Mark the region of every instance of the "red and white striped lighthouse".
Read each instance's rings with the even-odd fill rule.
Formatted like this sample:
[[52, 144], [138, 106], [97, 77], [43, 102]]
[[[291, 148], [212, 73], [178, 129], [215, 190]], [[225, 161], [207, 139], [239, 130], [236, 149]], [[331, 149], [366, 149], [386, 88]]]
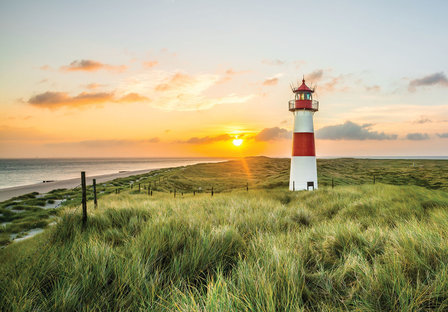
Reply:
[[289, 101], [289, 109], [294, 115], [293, 147], [292, 151], [289, 188], [291, 191], [304, 190], [313, 190], [318, 188], [317, 177], [317, 172], [314, 135], [313, 116], [318, 109], [318, 101], [313, 100], [312, 95], [315, 89], [310, 89], [305, 83], [304, 78], [301, 85], [297, 88], [293, 88], [293, 93], [296, 95], [294, 100]]

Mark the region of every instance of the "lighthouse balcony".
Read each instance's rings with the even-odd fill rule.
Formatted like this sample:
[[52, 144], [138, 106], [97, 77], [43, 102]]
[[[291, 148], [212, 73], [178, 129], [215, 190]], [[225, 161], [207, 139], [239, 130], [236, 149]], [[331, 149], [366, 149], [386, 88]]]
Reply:
[[305, 110], [318, 111], [319, 107], [319, 102], [315, 100], [290, 100], [288, 104], [289, 106], [289, 111], [301, 110], [301, 109]]

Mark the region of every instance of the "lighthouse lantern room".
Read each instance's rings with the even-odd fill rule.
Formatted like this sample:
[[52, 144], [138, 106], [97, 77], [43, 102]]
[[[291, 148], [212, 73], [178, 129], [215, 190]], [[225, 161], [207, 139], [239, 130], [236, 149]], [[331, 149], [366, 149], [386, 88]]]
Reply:
[[319, 102], [313, 99], [314, 89], [310, 89], [305, 83], [304, 78], [301, 85], [296, 88], [292, 88], [294, 95], [294, 99], [289, 101], [289, 111], [293, 112], [294, 116], [293, 146], [292, 151], [289, 188], [291, 191], [306, 190], [313, 190], [318, 188], [317, 177], [317, 172], [314, 135], [313, 117], [319, 106]]

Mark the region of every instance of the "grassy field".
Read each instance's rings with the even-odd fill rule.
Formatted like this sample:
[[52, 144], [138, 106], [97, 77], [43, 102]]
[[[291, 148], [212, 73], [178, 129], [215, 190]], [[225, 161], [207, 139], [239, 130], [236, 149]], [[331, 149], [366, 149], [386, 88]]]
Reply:
[[[146, 188], [150, 186], [153, 192], [175, 192], [179, 196], [190, 194], [194, 192], [211, 192], [212, 186], [215, 193], [232, 191], [238, 189], [245, 189], [248, 183], [250, 189], [265, 189], [287, 187], [289, 179], [289, 159], [275, 159], [263, 157], [248, 158], [216, 164], [201, 164], [190, 166], [158, 170], [147, 174], [118, 179], [98, 186], [99, 197], [117, 192], [135, 194], [147, 192]], [[346, 159], [318, 159], [319, 186], [330, 186], [333, 182], [335, 186], [350, 185], [372, 184], [375, 175], [375, 182], [396, 185], [416, 185], [431, 189], [439, 189], [448, 191], [448, 162], [443, 160], [380, 160]], [[52, 208], [51, 202], [58, 201], [62, 207], [78, 205], [81, 201], [81, 193], [80, 188], [69, 190], [56, 190], [46, 194], [28, 194], [0, 203], [0, 246], [9, 244], [12, 238], [19, 238], [27, 234], [31, 230], [45, 227], [53, 222], [60, 209]], [[92, 200], [92, 190], [90, 186], [89, 197]], [[137, 190], [140, 183], [140, 192]]]
[[[318, 166], [321, 189], [314, 192], [290, 192], [286, 190], [289, 162], [283, 159], [251, 158], [226, 163], [198, 165], [158, 171], [145, 175], [112, 181], [102, 186], [98, 210], [89, 202], [89, 219], [86, 228], [82, 229], [79, 211], [79, 190], [60, 190], [52, 193], [58, 198], [64, 194], [66, 202], [54, 212], [59, 221], [40, 235], [0, 250], [0, 311], [63, 310], [238, 311], [333, 311], [342, 310], [377, 311], [447, 311], [448, 305], [448, 161], [364, 160], [320, 160]], [[155, 196], [147, 196], [146, 185], [150, 184]], [[335, 189], [331, 189], [331, 178], [336, 183]], [[175, 189], [177, 193], [176, 199], [170, 191]], [[216, 193], [210, 197], [211, 186]], [[249, 182], [249, 193], [244, 189]], [[377, 183], [373, 185], [373, 174]]]

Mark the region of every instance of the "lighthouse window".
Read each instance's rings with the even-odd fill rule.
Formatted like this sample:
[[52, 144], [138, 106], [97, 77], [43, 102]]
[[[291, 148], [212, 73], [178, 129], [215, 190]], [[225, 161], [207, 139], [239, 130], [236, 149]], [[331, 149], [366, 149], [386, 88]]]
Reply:
[[306, 95], [306, 100], [310, 100], [310, 95], [308, 92]]

